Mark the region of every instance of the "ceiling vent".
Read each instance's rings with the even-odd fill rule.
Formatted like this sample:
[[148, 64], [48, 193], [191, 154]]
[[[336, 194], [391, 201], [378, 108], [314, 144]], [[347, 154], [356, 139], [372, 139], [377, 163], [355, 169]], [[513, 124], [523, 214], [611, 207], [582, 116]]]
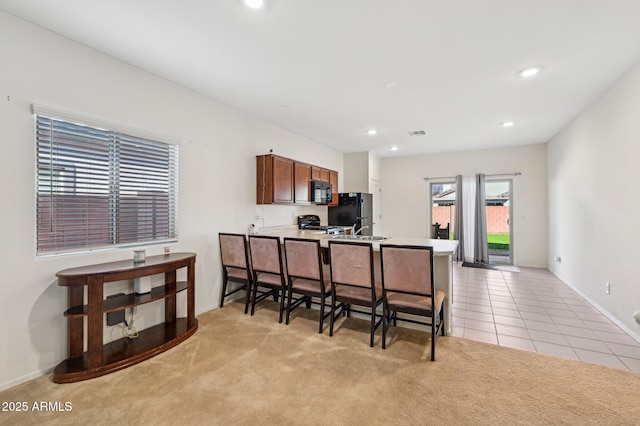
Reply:
[[408, 133], [410, 137], [411, 136], [421, 136], [426, 135], [426, 131], [422, 130], [418, 130], [416, 131], [411, 131]]

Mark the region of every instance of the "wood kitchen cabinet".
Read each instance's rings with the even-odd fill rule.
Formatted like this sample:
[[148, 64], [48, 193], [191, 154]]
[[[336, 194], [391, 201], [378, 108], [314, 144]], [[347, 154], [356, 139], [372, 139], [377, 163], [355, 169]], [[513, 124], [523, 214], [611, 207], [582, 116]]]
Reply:
[[331, 206], [335, 206], [338, 205], [338, 172], [333, 171], [329, 171], [329, 183], [331, 184], [332, 190], [332, 202], [327, 205]]
[[290, 204], [294, 203], [294, 161], [286, 158], [273, 155], [263, 155], [256, 158], [257, 166], [257, 204], [289, 203]]
[[313, 196], [311, 189], [311, 181], [316, 180], [331, 183], [333, 192], [332, 201], [329, 205], [337, 205], [338, 181], [338, 172], [333, 171], [309, 164], [270, 154], [256, 156], [256, 172], [257, 204], [312, 204]]
[[314, 166], [312, 166], [311, 171], [311, 179], [325, 182], [329, 182], [329, 170], [322, 168]]
[[310, 183], [312, 166], [308, 164], [299, 162], [294, 162], [294, 197], [295, 203], [300, 204], [308, 203], [311, 201], [310, 192]]

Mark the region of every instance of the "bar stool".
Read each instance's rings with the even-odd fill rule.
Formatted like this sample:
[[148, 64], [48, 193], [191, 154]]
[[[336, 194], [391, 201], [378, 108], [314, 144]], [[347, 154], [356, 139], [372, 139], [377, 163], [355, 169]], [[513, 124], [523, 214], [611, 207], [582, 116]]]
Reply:
[[[369, 307], [371, 319], [370, 334], [370, 347], [374, 347], [374, 337], [375, 331], [382, 322], [382, 318], [376, 323], [376, 310], [383, 300], [381, 284], [375, 282], [374, 273], [374, 262], [372, 245], [370, 243], [329, 241], [329, 252], [331, 276], [331, 286], [332, 296], [331, 307], [330, 336], [333, 336], [334, 323], [337, 316], [346, 313], [349, 318], [352, 304]], [[336, 302], [341, 302], [340, 310], [336, 315]]]
[[[250, 269], [248, 257], [246, 236], [242, 234], [223, 233], [219, 233], [219, 239], [223, 277], [221, 297], [219, 307], [223, 307], [225, 298], [239, 291], [246, 290], [244, 314], [248, 312], [249, 301], [252, 285], [252, 277]], [[227, 292], [228, 281], [230, 281], [242, 284], [231, 291]]]
[[[442, 307], [445, 296], [443, 291], [435, 289], [435, 285], [433, 265], [433, 247], [417, 246], [389, 245], [380, 244], [380, 250], [382, 277], [382, 283], [384, 295], [383, 310], [383, 327], [382, 348], [386, 349], [386, 335], [391, 319], [396, 326], [398, 320], [431, 326], [431, 361], [435, 361], [435, 351], [436, 337], [441, 328], [444, 336], [444, 315]], [[404, 318], [398, 318], [398, 312], [428, 317], [428, 323]]]
[[[280, 241], [279, 237], [273, 236], [267, 236], [249, 235], [249, 242], [250, 256], [253, 273], [253, 294], [251, 304], [251, 315], [254, 315], [255, 305], [270, 296], [273, 296], [275, 302], [280, 298], [279, 317], [280, 324], [283, 318], [286, 286], [286, 275], [283, 268], [282, 255], [280, 248]], [[262, 287], [267, 289], [258, 295], [258, 287]]]
[[[331, 295], [331, 287], [329, 276], [323, 269], [323, 262], [320, 244], [320, 240], [292, 238], [284, 238], [284, 245], [288, 283], [286, 315], [286, 324], [289, 324], [290, 313], [302, 304], [306, 303], [307, 308], [311, 308], [312, 298], [320, 298], [319, 334], [323, 332], [323, 320], [332, 313], [325, 314], [325, 299]], [[303, 295], [292, 304], [293, 293]]]

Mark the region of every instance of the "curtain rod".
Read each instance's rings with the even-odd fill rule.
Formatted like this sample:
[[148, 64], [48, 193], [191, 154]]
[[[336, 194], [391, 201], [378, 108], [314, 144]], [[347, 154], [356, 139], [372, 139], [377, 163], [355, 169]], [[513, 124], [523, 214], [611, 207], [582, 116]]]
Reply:
[[[504, 176], [519, 176], [523, 173], [519, 172], [515, 172], [513, 173], [508, 173], [490, 174], [486, 174], [485, 177]], [[456, 176], [446, 176], [442, 177], [434, 177], [428, 178], [430, 177], [423, 177], [424, 181], [434, 180], [445, 179], [456, 179]]]

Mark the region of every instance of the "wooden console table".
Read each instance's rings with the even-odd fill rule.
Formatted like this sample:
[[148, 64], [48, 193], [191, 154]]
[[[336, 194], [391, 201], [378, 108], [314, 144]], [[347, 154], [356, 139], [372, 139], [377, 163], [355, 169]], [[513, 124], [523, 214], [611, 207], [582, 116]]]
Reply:
[[[101, 376], [130, 366], [159, 354], [177, 345], [195, 333], [199, 324], [195, 316], [195, 297], [194, 293], [195, 273], [194, 269], [196, 255], [192, 253], [173, 253], [147, 257], [144, 263], [135, 264], [130, 260], [107, 263], [63, 270], [57, 273], [58, 285], [68, 287], [68, 308], [64, 314], [67, 318], [68, 336], [68, 358], [59, 364], [54, 370], [53, 381], [57, 383], [70, 383]], [[112, 312], [163, 299], [165, 303], [165, 322], [141, 331], [136, 339], [123, 338], [103, 345], [103, 335], [104, 313]], [[163, 286], [154, 287], [150, 293], [122, 295], [104, 300], [104, 283], [131, 279], [165, 273], [165, 282]], [[176, 293], [187, 290], [187, 318], [176, 318]], [[187, 267], [187, 282], [176, 282], [176, 270]], [[86, 316], [87, 322], [87, 350], [84, 352], [84, 322]], [[87, 287], [87, 300], [86, 305], [83, 296]]]

